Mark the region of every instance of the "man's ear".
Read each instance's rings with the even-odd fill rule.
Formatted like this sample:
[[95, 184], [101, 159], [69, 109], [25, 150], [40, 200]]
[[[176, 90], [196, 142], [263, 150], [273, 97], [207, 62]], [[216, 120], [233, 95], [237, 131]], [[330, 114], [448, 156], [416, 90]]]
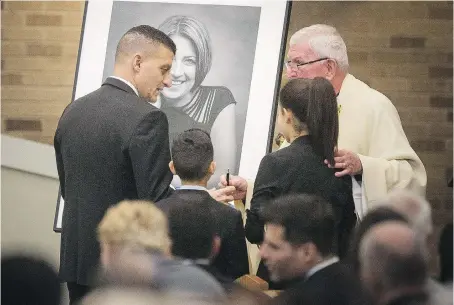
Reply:
[[209, 174], [212, 175], [213, 175], [216, 169], [216, 162], [214, 161], [212, 161], [209, 166], [208, 171]]
[[298, 255], [301, 261], [309, 261], [313, 259], [317, 254], [318, 252], [316, 247], [313, 243], [309, 242], [310, 243], [307, 243], [297, 246], [297, 249]]
[[141, 65], [142, 61], [142, 56], [139, 54], [135, 54], [135, 55], [132, 62], [132, 67], [134, 72], [136, 73], [140, 72]]
[[328, 59], [326, 64], [327, 66], [326, 79], [329, 79], [327, 80], [332, 81], [336, 73], [337, 69], [337, 62], [331, 59]]
[[285, 122], [288, 124], [292, 124], [293, 122], [293, 113], [292, 111], [288, 109], [282, 108], [282, 112], [284, 119], [285, 117]]
[[170, 161], [169, 164], [169, 168], [171, 172], [175, 175], [177, 175], [176, 172], [173, 161]]

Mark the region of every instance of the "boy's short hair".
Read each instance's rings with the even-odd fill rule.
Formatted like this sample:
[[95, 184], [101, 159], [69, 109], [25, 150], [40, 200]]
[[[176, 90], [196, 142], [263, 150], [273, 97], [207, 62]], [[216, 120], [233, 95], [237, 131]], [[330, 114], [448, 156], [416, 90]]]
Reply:
[[201, 180], [207, 176], [208, 170], [214, 156], [213, 147], [210, 136], [206, 131], [199, 129], [191, 129], [183, 132], [174, 139], [172, 147], [172, 159], [176, 173], [182, 180], [193, 181], [197, 181]]

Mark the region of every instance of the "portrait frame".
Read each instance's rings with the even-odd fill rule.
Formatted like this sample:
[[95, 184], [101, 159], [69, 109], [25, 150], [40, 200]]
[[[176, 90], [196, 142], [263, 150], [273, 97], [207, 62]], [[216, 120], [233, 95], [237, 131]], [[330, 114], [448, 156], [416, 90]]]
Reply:
[[[238, 175], [248, 179], [253, 179], [257, 172], [262, 157], [267, 153], [271, 152], [273, 139], [278, 92], [279, 92], [290, 16], [291, 2], [284, 0], [263, 1], [259, 0], [165, 0], [160, 1], [148, 0], [124, 0], [123, 2], [171, 4], [184, 4], [249, 7], [260, 7], [260, 15], [254, 57], [252, 65], [252, 73], [247, 104], [247, 108], [239, 162]], [[73, 101], [99, 88], [103, 82], [104, 64], [111, 20], [113, 3], [119, 1], [107, 0], [89, 0], [85, 4], [72, 98]], [[59, 189], [53, 229], [56, 232], [61, 232], [61, 225], [64, 206], [64, 202]]]

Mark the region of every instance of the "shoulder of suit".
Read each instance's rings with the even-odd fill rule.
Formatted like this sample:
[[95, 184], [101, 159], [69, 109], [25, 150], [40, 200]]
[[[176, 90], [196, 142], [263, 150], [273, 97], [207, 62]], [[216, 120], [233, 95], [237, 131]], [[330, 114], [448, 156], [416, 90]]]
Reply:
[[168, 120], [166, 115], [164, 112], [157, 108], [151, 105], [148, 105], [152, 108], [149, 108], [137, 109], [137, 115], [139, 115], [139, 120], [138, 125], [142, 124], [147, 124], [150, 122], [156, 123], [157, 121], [163, 123], [168, 124]]
[[231, 206], [228, 205], [222, 202], [217, 201], [213, 198], [210, 195], [211, 201], [210, 199], [210, 204], [212, 204], [213, 208], [214, 208], [226, 214], [227, 215], [236, 216], [238, 212], [239, 213], [241, 214], [241, 212]]
[[266, 155], [267, 160], [268, 162], [289, 163], [287, 162], [294, 163], [296, 154], [300, 158], [309, 157], [313, 155], [312, 149], [309, 144], [301, 144], [303, 145], [297, 144], [299, 145], [290, 145], [288, 146], [273, 152]]
[[166, 212], [167, 209], [166, 209], [172, 201], [168, 199], [171, 197], [167, 197], [169, 198], [166, 198], [154, 203], [154, 205], [163, 211]]
[[[286, 149], [290, 148], [288, 147], [281, 150], [275, 151], [265, 155], [262, 159], [260, 163], [261, 170], [265, 169], [270, 170], [277, 168], [275, 167], [279, 167], [279, 168], [288, 166], [292, 159], [292, 153]], [[282, 151], [285, 149], [286, 151]]]

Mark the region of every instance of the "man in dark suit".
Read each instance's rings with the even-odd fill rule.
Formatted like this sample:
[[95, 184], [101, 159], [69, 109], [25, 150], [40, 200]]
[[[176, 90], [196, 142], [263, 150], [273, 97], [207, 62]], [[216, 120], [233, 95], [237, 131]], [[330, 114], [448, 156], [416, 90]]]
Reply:
[[278, 282], [285, 281], [291, 282], [290, 286], [277, 297], [272, 300], [272, 304], [297, 304], [330, 305], [364, 304], [362, 291], [360, 285], [348, 268], [340, 263], [338, 257], [333, 254], [333, 247], [335, 235], [335, 218], [330, 204], [320, 197], [309, 195], [288, 195], [275, 199], [263, 212], [266, 227], [264, 241], [260, 248], [260, 254], [270, 273], [271, 280]]
[[54, 140], [57, 165], [62, 195], [65, 201], [63, 216], [61, 238], [60, 269], [59, 276], [68, 286], [71, 305], [86, 294], [89, 288], [91, 273], [98, 263], [100, 252], [96, 236], [96, 228], [108, 207], [124, 199], [144, 199], [156, 201], [165, 197], [170, 193], [169, 186], [173, 176], [168, 167], [170, 156], [168, 134], [168, 124], [165, 114], [151, 104], [156, 101], [159, 93], [163, 88], [171, 86], [170, 71], [176, 48], [172, 40], [162, 32], [146, 25], [141, 25], [131, 29], [123, 35], [118, 44], [115, 57], [114, 76], [108, 78], [99, 89], [70, 103], [65, 110], [58, 124]]
[[[169, 197], [155, 204], [162, 209], [167, 214], [171, 214], [171, 209], [177, 206], [188, 204], [195, 208], [203, 209], [207, 213], [211, 213], [215, 219], [216, 223], [217, 233], [221, 240], [219, 253], [213, 261], [213, 265], [221, 274], [230, 278], [235, 279], [249, 272], [249, 268], [245, 238], [241, 213], [232, 207], [214, 200], [209, 194], [206, 189], [208, 180], [215, 171], [215, 164], [213, 160], [213, 147], [209, 134], [200, 129], [192, 129], [179, 134], [173, 142], [172, 151], [172, 160], [169, 165], [172, 172], [180, 177], [182, 181], [182, 186]], [[188, 234], [183, 229], [180, 234]], [[200, 230], [206, 230], [201, 224]], [[172, 226], [171, 219], [168, 226]]]

